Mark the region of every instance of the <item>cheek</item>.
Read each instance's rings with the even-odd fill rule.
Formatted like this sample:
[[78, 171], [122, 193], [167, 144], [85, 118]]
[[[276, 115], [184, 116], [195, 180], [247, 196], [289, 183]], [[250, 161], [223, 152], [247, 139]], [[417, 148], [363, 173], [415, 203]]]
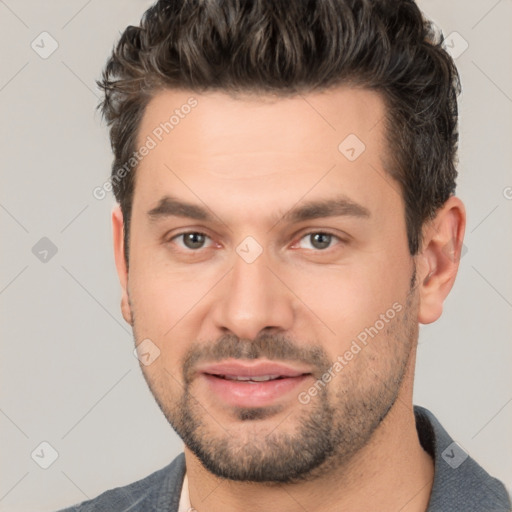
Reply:
[[168, 393], [176, 393], [175, 384], [182, 381], [181, 364], [189, 342], [195, 338], [195, 334], [191, 329], [194, 323], [186, 322], [194, 315], [192, 306], [198, 300], [188, 284], [183, 281], [163, 275], [156, 275], [150, 272], [133, 273], [133, 278], [130, 284], [130, 296], [134, 318], [134, 332], [138, 345], [151, 341], [150, 348], [158, 354], [150, 365], [141, 367], [147, 380], [152, 383], [151, 387], [160, 397], [164, 391], [158, 391], [160, 386], [169, 387]]
[[139, 258], [134, 260], [130, 268], [129, 288], [137, 332], [137, 337], [154, 339], [157, 344], [165, 349], [170, 346], [179, 353], [185, 350], [186, 341], [195, 340], [207, 312], [205, 309], [209, 302], [210, 293], [225, 270], [214, 267], [206, 268], [204, 266], [172, 267], [167, 263], [149, 258]]
[[196, 286], [189, 280], [171, 275], [167, 275], [163, 273], [155, 274], [151, 272], [145, 272], [137, 274], [134, 272], [130, 284], [130, 296], [134, 310], [135, 318], [140, 330], [141, 326], [150, 331], [158, 337], [163, 337], [185, 316], [190, 313], [194, 303], [198, 301], [202, 291], [200, 286]]
[[128, 286], [135, 319], [139, 327], [149, 328], [160, 337], [184, 315], [183, 307], [193, 299], [193, 273], [178, 272], [170, 266], [166, 253], [159, 240], [155, 239], [144, 230], [143, 226], [136, 223], [134, 218], [131, 229], [130, 260]]
[[298, 271], [289, 274], [288, 281], [294, 283], [293, 291], [306, 304], [302, 309], [305, 316], [310, 318], [304, 324], [308, 330], [312, 326], [318, 334], [319, 339], [332, 340], [330, 345], [338, 351], [344, 350], [357, 335], [374, 324], [384, 314], [397, 303], [403, 306], [408, 291], [410, 278], [409, 261], [405, 258], [388, 256], [380, 258], [373, 254], [366, 257], [363, 255], [347, 265], [335, 267], [312, 267], [306, 270]]

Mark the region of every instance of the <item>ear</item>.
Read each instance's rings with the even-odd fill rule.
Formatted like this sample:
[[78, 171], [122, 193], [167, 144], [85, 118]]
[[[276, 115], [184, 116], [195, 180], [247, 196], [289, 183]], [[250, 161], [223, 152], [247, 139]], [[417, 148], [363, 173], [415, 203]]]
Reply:
[[120, 283], [122, 288], [121, 309], [123, 317], [128, 324], [133, 325], [133, 320], [130, 307], [128, 293], [128, 271], [125, 258], [124, 235], [124, 228], [123, 215], [119, 205], [112, 210], [112, 220], [113, 238], [115, 262]]
[[417, 260], [418, 283], [420, 302], [418, 317], [418, 321], [423, 324], [433, 323], [441, 316], [444, 302], [454, 283], [459, 265], [463, 243], [466, 221], [466, 215], [464, 205], [459, 198], [452, 195], [438, 212], [433, 220], [426, 223], [423, 232], [422, 248]]

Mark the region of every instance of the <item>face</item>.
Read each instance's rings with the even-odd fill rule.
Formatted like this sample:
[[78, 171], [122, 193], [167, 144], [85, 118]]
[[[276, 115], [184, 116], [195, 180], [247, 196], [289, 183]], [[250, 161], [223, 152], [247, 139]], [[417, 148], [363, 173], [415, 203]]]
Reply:
[[[151, 100], [139, 129], [139, 148], [151, 139], [154, 143], [137, 167], [130, 232], [129, 269], [125, 284], [124, 315], [133, 326], [136, 344], [151, 354], [141, 368], [158, 404], [187, 447], [213, 474], [235, 480], [288, 482], [314, 478], [336, 465], [346, 464], [368, 441], [402, 392], [418, 331], [418, 299], [413, 282], [414, 262], [408, 251], [403, 200], [397, 185], [382, 167], [387, 148], [384, 138], [384, 105], [378, 93], [339, 87], [326, 92], [284, 99], [259, 96], [233, 98], [221, 93], [196, 94], [185, 91], [162, 91]], [[163, 124], [176, 112], [172, 128]]]

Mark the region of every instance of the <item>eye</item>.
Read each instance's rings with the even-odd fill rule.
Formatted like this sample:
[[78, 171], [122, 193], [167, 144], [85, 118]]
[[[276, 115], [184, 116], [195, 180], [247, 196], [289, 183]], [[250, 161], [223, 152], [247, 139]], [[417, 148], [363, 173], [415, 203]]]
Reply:
[[299, 247], [307, 249], [320, 250], [324, 250], [329, 248], [334, 239], [340, 241], [339, 237], [325, 232], [314, 232], [306, 234], [302, 237], [298, 243]]
[[193, 250], [202, 249], [207, 241], [212, 239], [203, 233], [197, 232], [186, 232], [177, 235], [172, 238], [171, 241], [177, 241], [178, 245], [182, 248]]

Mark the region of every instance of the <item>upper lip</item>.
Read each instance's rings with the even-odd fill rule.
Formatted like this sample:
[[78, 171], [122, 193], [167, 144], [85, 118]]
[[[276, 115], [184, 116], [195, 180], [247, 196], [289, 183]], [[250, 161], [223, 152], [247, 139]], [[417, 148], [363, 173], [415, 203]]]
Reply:
[[244, 362], [238, 361], [224, 361], [219, 363], [202, 365], [198, 368], [198, 372], [214, 375], [246, 377], [258, 377], [272, 375], [286, 377], [295, 377], [310, 373], [307, 369], [303, 369], [283, 364], [270, 361], [256, 361]]

